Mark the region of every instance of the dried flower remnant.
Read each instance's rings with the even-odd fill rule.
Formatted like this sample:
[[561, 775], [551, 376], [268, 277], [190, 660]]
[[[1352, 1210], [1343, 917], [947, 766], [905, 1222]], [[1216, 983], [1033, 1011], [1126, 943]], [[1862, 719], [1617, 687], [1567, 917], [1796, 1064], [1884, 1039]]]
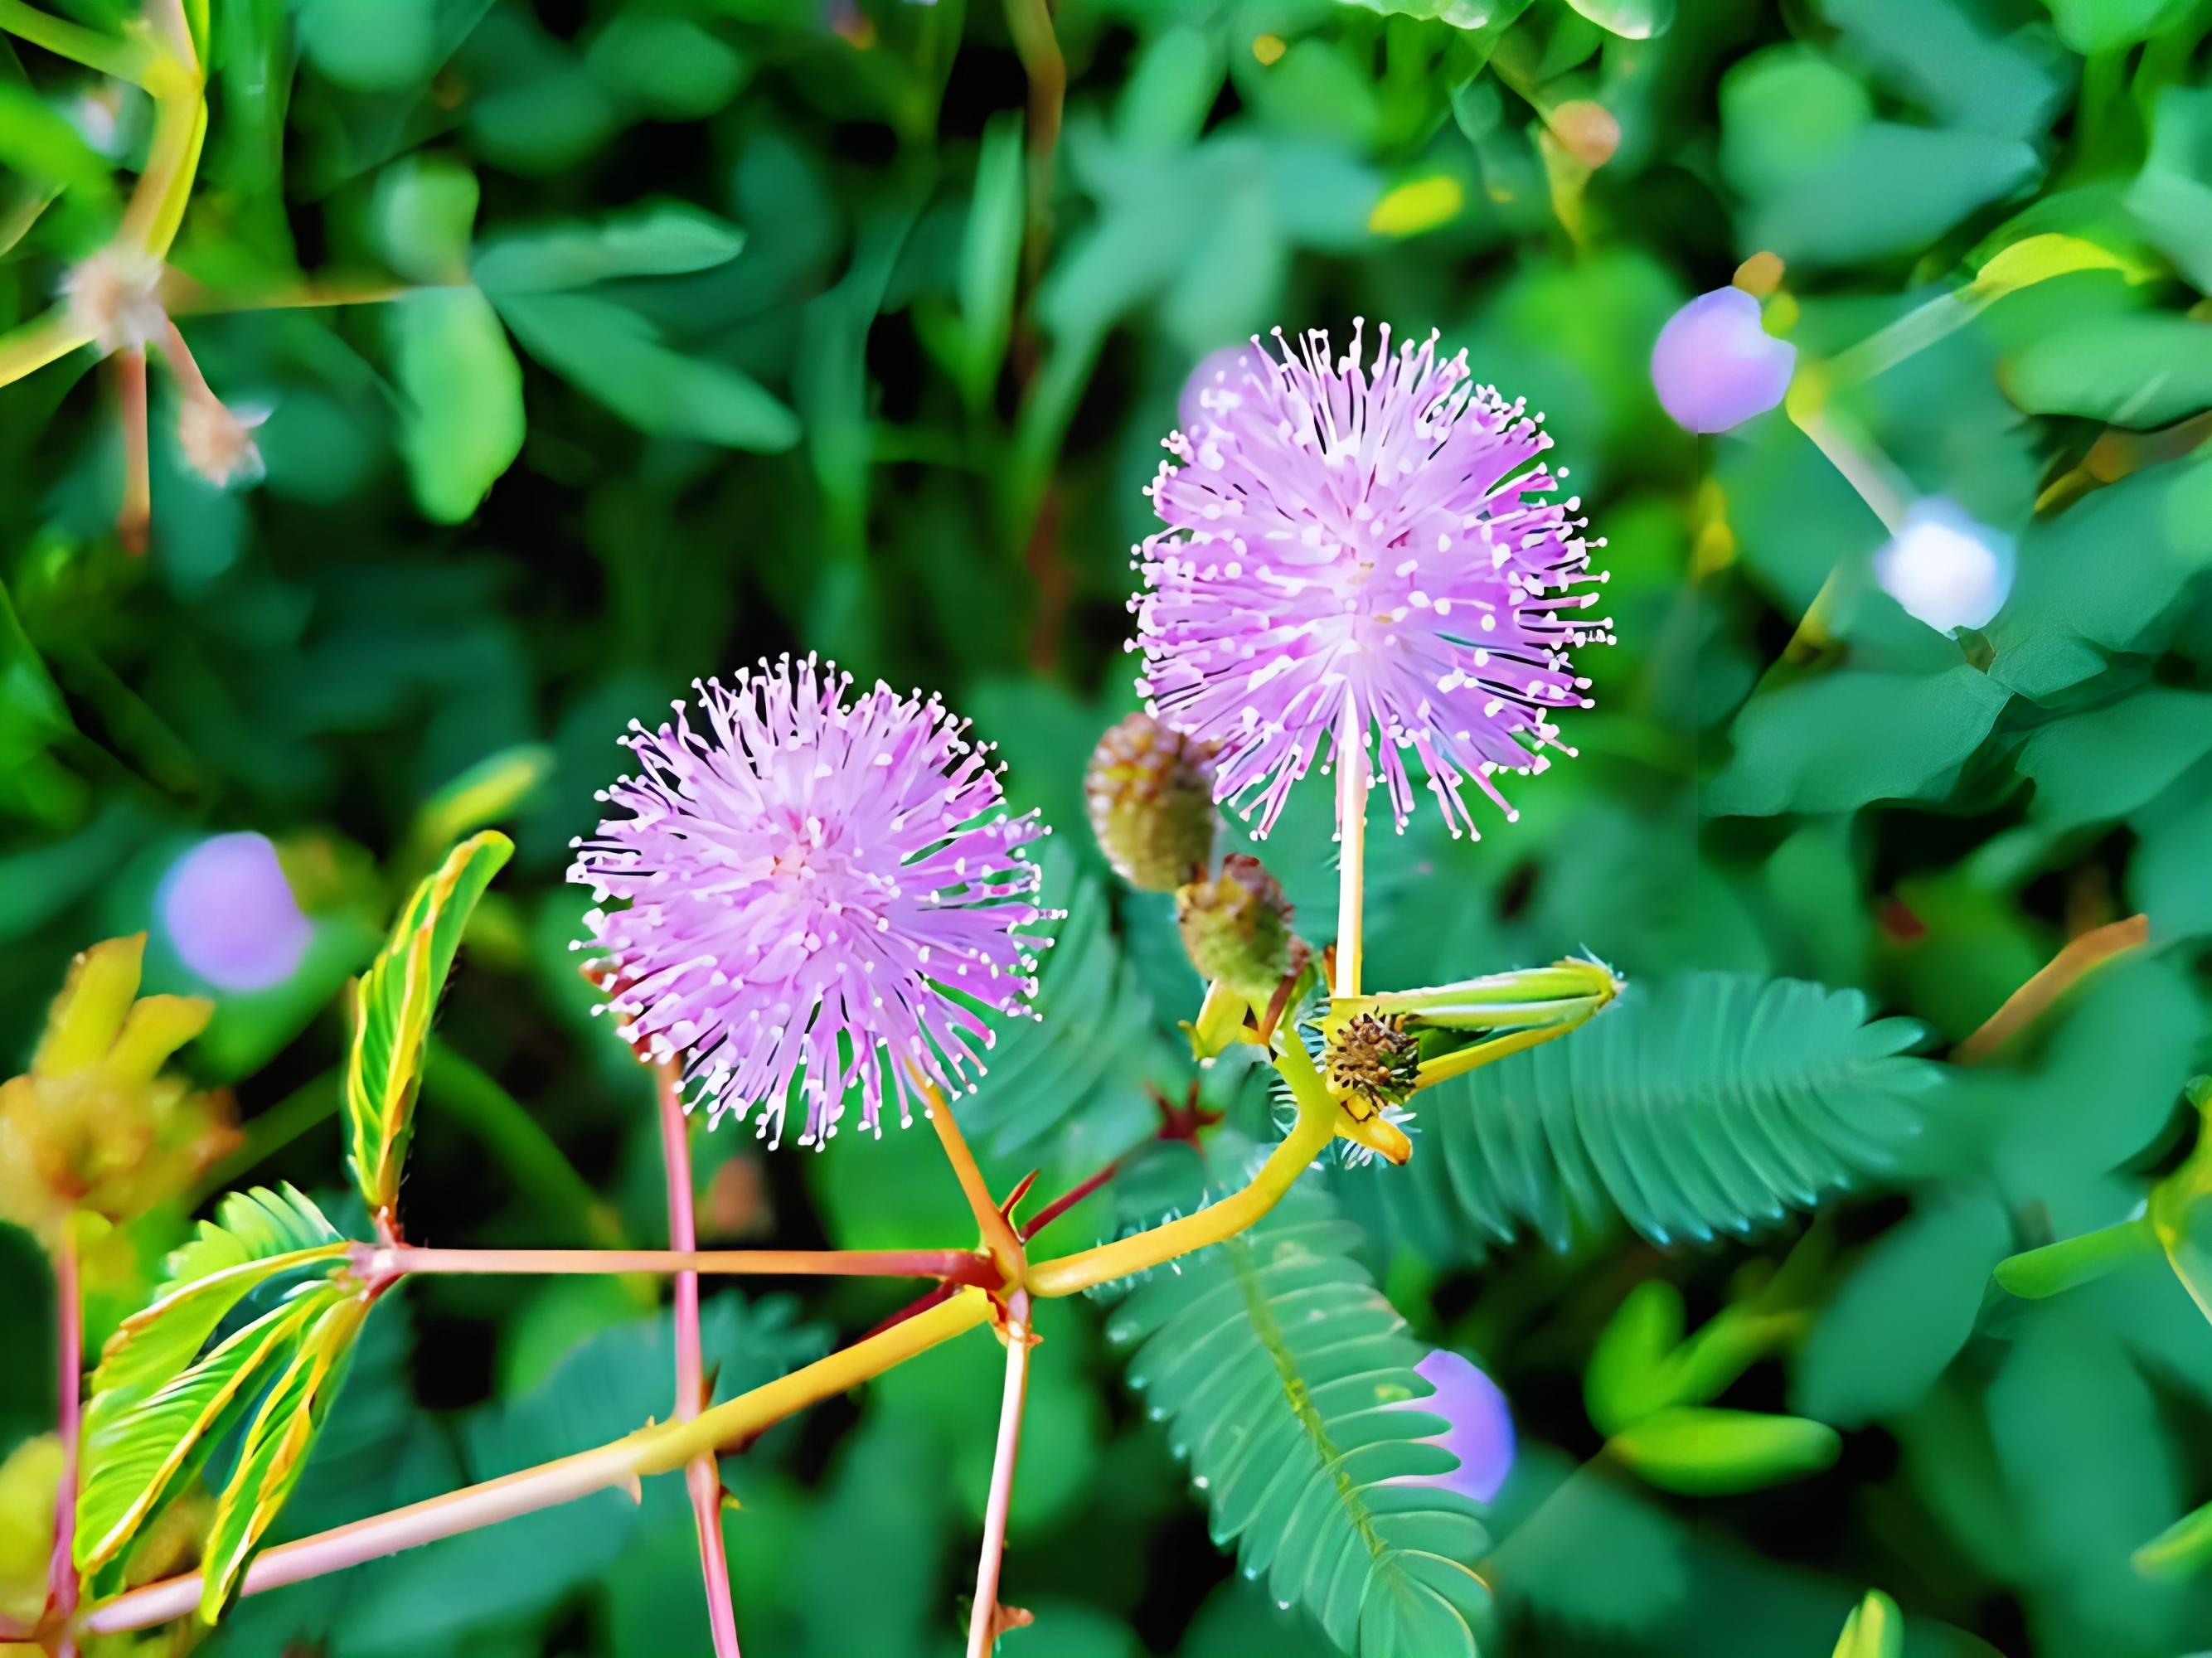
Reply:
[[123, 349], [142, 349], [163, 337], [170, 323], [160, 295], [166, 266], [146, 250], [119, 242], [86, 258], [70, 269], [62, 283], [62, 295], [75, 321], [104, 357]]
[[55, 1243], [74, 1210], [89, 1211], [115, 1223], [133, 1218], [186, 1187], [236, 1141], [227, 1114], [215, 1100], [193, 1093], [183, 1080], [160, 1074], [173, 1053], [204, 1029], [213, 1010], [204, 999], [167, 994], [137, 999], [145, 938], [141, 934], [104, 942], [77, 957], [52, 1010], [28, 1072], [0, 1084], [0, 1216]]
[[178, 439], [187, 464], [211, 485], [219, 489], [259, 481], [266, 471], [252, 432], [267, 420], [270, 411], [265, 406], [233, 410], [210, 396], [186, 395], [179, 410]]
[[237, 992], [261, 991], [290, 978], [312, 938], [313, 926], [301, 913], [271, 842], [258, 834], [236, 833], [210, 837], [188, 851], [166, 874], [155, 902], [165, 934], [191, 972], [219, 989]]
[[1931, 628], [1946, 634], [1985, 626], [1993, 619], [2009, 595], [2016, 565], [2013, 539], [1980, 523], [1948, 499], [1925, 498], [1912, 504], [1893, 538], [1874, 554], [1874, 571], [1877, 583], [1910, 614]]
[[1559, 478], [1538, 457], [1552, 444], [1535, 416], [1473, 380], [1463, 354], [1440, 358], [1435, 336], [1392, 349], [1387, 326], [1370, 360], [1360, 324], [1341, 358], [1318, 330], [1273, 356], [1256, 343], [1215, 367], [1194, 395], [1201, 417], [1165, 440], [1170, 454], [1149, 490], [1165, 527], [1137, 549], [1145, 587], [1133, 602], [1152, 712], [1173, 726], [1220, 745], [1215, 792], [1270, 829], [1327, 735], [1339, 760], [1381, 734], [1370, 780], [1385, 787], [1401, 829], [1413, 805], [1404, 751], [1417, 756], [1455, 834], [1474, 825], [1461, 790], [1469, 780], [1509, 813], [1492, 774], [1542, 770], [1559, 743], [1556, 712], [1589, 705], [1568, 653], [1604, 635], [1605, 624], [1581, 615], [1595, 601], [1577, 499], [1551, 500]]
[[624, 810], [579, 847], [569, 878], [624, 907], [589, 912], [586, 942], [629, 1041], [653, 1060], [684, 1055], [686, 1079], [715, 1118], [757, 1111], [757, 1132], [779, 1144], [793, 1092], [805, 1101], [800, 1144], [818, 1146], [836, 1132], [849, 1089], [857, 1089], [861, 1126], [878, 1133], [886, 1072], [902, 1122], [910, 1121], [909, 1085], [917, 1076], [945, 1089], [968, 1085], [994, 1035], [983, 1015], [1029, 1016], [1039, 938], [1025, 931], [1052, 916], [1035, 902], [1039, 873], [1022, 851], [1047, 830], [1005, 811], [997, 770], [941, 702], [878, 685], [848, 701], [852, 678], [811, 656], [738, 672], [732, 685], [695, 681], [701, 727], [678, 701], [675, 721], [623, 737], [641, 769], [599, 797]]
[[1396, 1406], [1442, 1418], [1450, 1425], [1430, 1441], [1457, 1457], [1459, 1467], [1443, 1473], [1406, 1476], [1392, 1483], [1427, 1485], [1455, 1491], [1481, 1503], [1492, 1501], [1504, 1484], [1515, 1460], [1516, 1442], [1510, 1408], [1503, 1393], [1487, 1375], [1462, 1355], [1446, 1349], [1434, 1350], [1415, 1367], [1416, 1373], [1432, 1385], [1432, 1394], [1402, 1401]]
[[1786, 394], [1795, 369], [1796, 348], [1764, 331], [1759, 299], [1735, 285], [1701, 295], [1677, 310], [1662, 328], [1653, 349], [1650, 369], [1660, 403], [1676, 422], [1693, 433], [1724, 432], [1778, 406]]
[[1362, 1011], [1340, 1024], [1328, 1036], [1322, 1066], [1330, 1090], [1340, 1098], [1358, 1101], [1370, 1112], [1403, 1105], [1417, 1085], [1420, 1054], [1419, 1040], [1399, 1017]]
[[1115, 871], [1139, 890], [1168, 892], [1206, 873], [1218, 824], [1212, 800], [1212, 747], [1162, 726], [1147, 714], [1130, 714], [1107, 732], [1094, 750], [1085, 780], [1087, 810], [1095, 836]]

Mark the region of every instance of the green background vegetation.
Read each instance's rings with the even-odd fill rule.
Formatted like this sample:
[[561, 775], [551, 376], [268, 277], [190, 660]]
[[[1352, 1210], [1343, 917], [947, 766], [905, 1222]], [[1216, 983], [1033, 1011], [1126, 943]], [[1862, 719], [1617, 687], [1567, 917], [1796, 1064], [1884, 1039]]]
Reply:
[[[1031, 1166], [1063, 1186], [1149, 1132], [1197, 990], [1164, 900], [1111, 890], [1082, 829], [1082, 764], [1132, 697], [1127, 555], [1179, 388], [1203, 353], [1276, 324], [1343, 328], [1358, 313], [1467, 346], [1478, 375], [1542, 409], [1600, 534], [1619, 642], [1591, 657], [1580, 756], [1514, 791], [1522, 817], [1476, 845], [1425, 811], [1371, 847], [1369, 972], [1378, 985], [1432, 983], [1587, 949], [1660, 995], [1644, 1048], [1584, 1055], [1583, 1081], [1668, 1121], [1762, 1087], [1814, 1114], [1831, 1086], [1861, 1109], [1875, 1050], [1788, 1000], [1755, 1018], [1692, 969], [1819, 981], [1926, 1027], [1929, 1053], [1969, 1033], [2074, 932], [2140, 909], [2154, 940], [1972, 1072], [1909, 1062], [1930, 1125], [1819, 1222], [1756, 1225], [1748, 1244], [1639, 1236], [1606, 1206], [1516, 1186], [1468, 1124], [1494, 1095], [1426, 1113], [1406, 1170], [1346, 1170], [1325, 1184], [1360, 1226], [1349, 1253], [1419, 1332], [1477, 1357], [1513, 1399], [1523, 1437], [1494, 1558], [1516, 1650], [1705, 1657], [1825, 1653], [1850, 1606], [1878, 1585], [1905, 1606], [1912, 1654], [2168, 1655], [2212, 1643], [2212, 1590], [2130, 1552], [2212, 1494], [2212, 1339], [2172, 1273], [2154, 1256], [2081, 1291], [2014, 1302], [1989, 1278], [2005, 1254], [2120, 1220], [2195, 1134], [2180, 1086], [2206, 1052], [2204, 944], [2212, 936], [2212, 95], [2192, 0], [1067, 0], [1056, 9], [1069, 81], [1044, 217], [1024, 210], [1028, 82], [994, 5], [813, 0], [214, 0], [204, 179], [174, 261], [246, 308], [182, 324], [217, 391], [268, 406], [267, 479], [217, 492], [185, 471], [169, 437], [173, 401], [157, 372], [152, 551], [126, 556], [113, 536], [122, 446], [111, 392], [87, 351], [0, 392], [0, 1054], [15, 1069], [73, 951], [147, 925], [160, 874], [198, 835], [252, 828], [275, 837], [319, 926], [289, 985], [222, 1001], [194, 1074], [234, 1090], [248, 1147], [226, 1178], [290, 1179], [338, 1207], [337, 992], [456, 833], [496, 820], [515, 834], [440, 1022], [408, 1193], [409, 1232], [438, 1244], [653, 1242], [665, 1228], [649, 1080], [599, 1021], [567, 947], [587, 900], [560, 876], [629, 719], [763, 653], [817, 648], [866, 677], [943, 689], [1057, 827], [1048, 884], [1073, 911], [1044, 993], [1048, 1018], [963, 1114], [1001, 1188]], [[727, 1463], [730, 1551], [747, 1651], [842, 1657], [955, 1650], [1000, 1365], [979, 1336], [823, 1407]], [[366, 1350], [284, 1527], [294, 1534], [599, 1442], [667, 1409], [669, 1337], [629, 1282], [421, 1281], [372, 1323]], [[1808, 364], [1967, 278], [2021, 236], [2062, 232], [2107, 247], [2124, 266], [2055, 278], [1850, 396], [1850, 411], [1917, 491], [1947, 495], [2021, 538], [2008, 607], [1968, 652], [1911, 621], [1864, 577], [1874, 515], [1784, 415], [1694, 440], [1656, 403], [1646, 362], [1670, 312], [1767, 248], [1787, 260], [1787, 316]], [[1032, 1387], [1006, 1596], [1037, 1612], [1006, 1649], [1088, 1658], [1332, 1649], [1302, 1612], [1281, 1613], [1210, 1541], [1201, 1500], [1110, 1343], [1106, 1308], [1055, 1308]], [[637, 1657], [704, 1649], [693, 1539], [678, 1483], [605, 1496], [246, 1604], [206, 1649]], [[1670, 1495], [1619, 1465], [1568, 1476], [1605, 1438], [1584, 1412], [1583, 1380], [1601, 1329], [1648, 1279], [1679, 1285], [1692, 1326], [1756, 1327], [1719, 1402], [1842, 1430], [1825, 1471], [1735, 1495]], [[847, 1246], [965, 1242], [964, 1212], [927, 1134], [764, 1158], [742, 1131], [701, 1144], [709, 1240]], [[100, 246], [113, 222], [108, 166], [52, 116], [90, 80], [34, 50], [0, 51], [0, 179], [11, 203], [72, 186], [0, 266], [0, 322], [47, 304], [64, 264]], [[897, 1304], [897, 1286], [713, 1294], [707, 1348], [726, 1396]], [[0, 1448], [52, 1424], [45, 1283], [33, 1245], [0, 1235]], [[1309, 787], [1267, 849], [1314, 938], [1333, 932], [1327, 801]], [[1594, 173], [1548, 134], [1557, 107], [1601, 102], [1621, 129]], [[1127, 1181], [1057, 1224], [1066, 1247], [1158, 1205]], [[250, 308], [287, 288], [411, 285], [404, 298], [341, 308]], [[94, 1337], [143, 1294], [144, 1277], [111, 1260], [93, 1287]], [[159, 1214], [133, 1230], [138, 1273], [182, 1234]], [[1222, 1078], [1211, 1095], [1255, 1129], [1265, 1090]], [[1831, 636], [1784, 652], [1834, 575]], [[149, 983], [193, 989], [157, 930]]]

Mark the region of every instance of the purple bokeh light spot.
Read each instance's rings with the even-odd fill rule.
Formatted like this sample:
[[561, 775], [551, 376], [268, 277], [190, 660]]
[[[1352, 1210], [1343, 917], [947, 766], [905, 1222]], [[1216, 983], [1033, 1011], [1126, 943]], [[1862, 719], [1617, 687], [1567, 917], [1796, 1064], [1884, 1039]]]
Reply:
[[1668, 415], [1686, 428], [1698, 433], [1721, 433], [1777, 407], [1788, 391], [1796, 357], [1796, 347], [1764, 331], [1759, 301], [1750, 294], [1730, 286], [1699, 295], [1678, 310], [1664, 325], [1652, 350], [1651, 372], [1657, 396]]
[[1418, 1482], [1455, 1491], [1480, 1503], [1490, 1503], [1504, 1484], [1515, 1459], [1516, 1442], [1510, 1407], [1497, 1383], [1469, 1360], [1455, 1351], [1439, 1349], [1431, 1352], [1414, 1368], [1436, 1390], [1432, 1395], [1407, 1402], [1407, 1407], [1444, 1418], [1450, 1424], [1446, 1432], [1431, 1440], [1459, 1458], [1460, 1466], [1450, 1473], [1414, 1477]]
[[240, 831], [204, 840], [177, 861], [164, 878], [155, 903], [163, 928], [187, 969], [210, 985], [228, 992], [264, 990], [291, 977], [312, 938], [313, 925], [301, 914], [270, 840], [258, 834]]

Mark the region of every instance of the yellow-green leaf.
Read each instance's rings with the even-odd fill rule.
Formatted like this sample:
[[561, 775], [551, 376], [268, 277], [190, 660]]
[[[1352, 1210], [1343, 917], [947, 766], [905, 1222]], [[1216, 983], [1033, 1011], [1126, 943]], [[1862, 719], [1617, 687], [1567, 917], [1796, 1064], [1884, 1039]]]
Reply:
[[2137, 1571], [2149, 1576], [2172, 1580], [2193, 1576], [2212, 1560], [2212, 1503], [2208, 1503], [2186, 1515], [2134, 1552], [2131, 1562]]
[[401, 914], [390, 939], [356, 987], [356, 1032], [346, 1077], [345, 1097], [351, 1168], [370, 1213], [385, 1222], [394, 1212], [430, 1018], [471, 913], [492, 878], [512, 853], [513, 844], [504, 835], [485, 830], [454, 848], [440, 869], [422, 882]]
[[289, 1364], [270, 1388], [246, 1432], [235, 1472], [220, 1497], [204, 1557], [199, 1616], [210, 1625], [221, 1616], [241, 1586], [246, 1567], [304, 1470], [308, 1451], [324, 1423], [370, 1303], [364, 1297], [332, 1286], [308, 1302], [313, 1321], [300, 1337]]
[[1818, 1472], [1832, 1464], [1840, 1450], [1840, 1438], [1832, 1427], [1804, 1418], [1741, 1411], [1671, 1406], [1648, 1415], [1607, 1442], [1607, 1454], [1650, 1484], [1685, 1495], [1710, 1496], [1756, 1490]]
[[1901, 1614], [1892, 1599], [1880, 1590], [1870, 1590], [1847, 1619], [1832, 1658], [1901, 1658], [1903, 1649], [1903, 1623]]
[[342, 1292], [327, 1284], [280, 1306], [240, 1330], [143, 1400], [119, 1393], [95, 1397], [86, 1416], [83, 1440], [84, 1467], [75, 1554], [78, 1570], [91, 1573], [120, 1558], [129, 1544], [175, 1494], [187, 1489], [214, 1449], [249, 1409], [272, 1362], [292, 1349], [327, 1297]]
[[2151, 273], [2142, 263], [2081, 238], [2055, 232], [2030, 235], [2000, 250], [1981, 266], [1970, 287], [1974, 298], [1987, 303], [2029, 286], [2060, 276], [2091, 270], [2112, 270], [2132, 282], [2142, 280]]

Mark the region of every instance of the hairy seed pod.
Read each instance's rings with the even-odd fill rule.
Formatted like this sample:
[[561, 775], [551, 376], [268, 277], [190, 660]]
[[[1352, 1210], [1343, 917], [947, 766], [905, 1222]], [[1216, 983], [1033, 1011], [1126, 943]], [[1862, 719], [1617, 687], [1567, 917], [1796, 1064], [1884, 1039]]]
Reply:
[[1218, 877], [1188, 883], [1176, 894], [1177, 922], [1188, 954], [1201, 975], [1224, 983], [1254, 1005], [1265, 1008], [1283, 981], [1303, 967], [1310, 951], [1292, 929], [1292, 909], [1279, 883], [1255, 856], [1236, 853], [1225, 857]]
[[1108, 730], [1094, 750], [1084, 778], [1089, 817], [1096, 839], [1115, 871], [1140, 890], [1170, 891], [1204, 874], [1210, 861], [1217, 821], [1212, 798], [1212, 744], [1194, 739], [1162, 725], [1148, 714], [1134, 712]]

